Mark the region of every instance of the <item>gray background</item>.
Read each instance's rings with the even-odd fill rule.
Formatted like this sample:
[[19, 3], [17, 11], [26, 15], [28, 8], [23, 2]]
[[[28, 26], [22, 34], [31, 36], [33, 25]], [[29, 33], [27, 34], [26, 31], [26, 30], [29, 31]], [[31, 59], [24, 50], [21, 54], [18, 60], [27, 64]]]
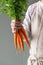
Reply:
[[[23, 54], [20, 50], [17, 54], [16, 51], [13, 44], [13, 36], [10, 25], [11, 21], [11, 19], [7, 16], [5, 15], [7, 14], [0, 14], [0, 65], [27, 65], [27, 59], [29, 55], [29, 49], [25, 43], [25, 52]], [[35, 0], [30, 0], [29, 3], [29, 5], [35, 2]]]

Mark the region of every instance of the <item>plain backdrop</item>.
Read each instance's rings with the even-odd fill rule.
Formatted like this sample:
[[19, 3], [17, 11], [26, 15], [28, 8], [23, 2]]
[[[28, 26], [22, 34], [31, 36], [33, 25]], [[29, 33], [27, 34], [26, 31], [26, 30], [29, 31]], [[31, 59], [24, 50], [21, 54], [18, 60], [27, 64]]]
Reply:
[[[27, 65], [27, 61], [29, 54], [29, 49], [26, 44], [27, 43], [23, 43], [25, 44], [25, 52], [23, 54], [20, 50], [17, 54], [13, 44], [13, 35], [11, 29], [10, 22], [11, 24], [11, 19], [7, 16], [6, 16], [5, 12], [4, 14], [0, 14], [0, 65]], [[34, 1], [36, 0], [30, 0], [29, 3], [29, 5], [37, 1], [38, 0]]]

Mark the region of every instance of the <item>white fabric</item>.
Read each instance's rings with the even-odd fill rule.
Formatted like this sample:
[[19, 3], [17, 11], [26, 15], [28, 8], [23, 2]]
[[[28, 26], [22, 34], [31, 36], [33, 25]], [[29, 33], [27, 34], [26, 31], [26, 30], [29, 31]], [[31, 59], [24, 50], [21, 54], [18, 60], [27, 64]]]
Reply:
[[[37, 40], [38, 40], [39, 27], [40, 27], [41, 20], [43, 22], [43, 3], [41, 1], [39, 1], [31, 5], [28, 8], [25, 16], [25, 18], [23, 22], [23, 25], [26, 31], [27, 31], [27, 34], [29, 34], [29, 32], [28, 31], [30, 31], [30, 36], [31, 36], [31, 39], [30, 42], [31, 42], [31, 49], [30, 49], [30, 55], [28, 59], [28, 65], [31, 65], [31, 63], [30, 63], [30, 59], [34, 58], [33, 59], [37, 57], [38, 58], [38, 57], [43, 57], [43, 41], [42, 40], [43, 40], [43, 32], [40, 33], [40, 37], [39, 37], [39, 40], [37, 44]], [[31, 27], [31, 30], [30, 30], [30, 27]], [[36, 63], [34, 65], [37, 65]], [[43, 26], [42, 29], [43, 29]], [[42, 23], [43, 24], [43, 23]], [[43, 31], [43, 30], [42, 30]], [[41, 42], [42, 42], [42, 43]], [[42, 48], [41, 47], [42, 47]]]

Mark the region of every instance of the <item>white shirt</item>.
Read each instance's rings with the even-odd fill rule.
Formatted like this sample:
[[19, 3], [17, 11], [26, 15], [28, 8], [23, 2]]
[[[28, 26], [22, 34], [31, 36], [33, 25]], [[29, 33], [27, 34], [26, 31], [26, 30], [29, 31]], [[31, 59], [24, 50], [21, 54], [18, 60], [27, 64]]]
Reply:
[[[31, 45], [30, 54], [31, 55], [43, 56], [43, 42], [41, 41], [43, 37], [43, 34], [41, 33], [38, 32], [40, 31], [39, 30], [41, 19], [43, 22], [42, 18], [43, 20], [43, 3], [40, 1], [37, 2], [29, 6], [26, 13], [23, 23], [23, 25], [25, 29], [27, 32], [27, 34], [31, 37], [27, 37], [31, 39], [30, 41]], [[39, 34], [42, 35], [39, 37]], [[39, 38], [39, 41], [36, 40], [38, 40], [38, 36]], [[38, 43], [37, 44], [37, 42], [38, 42]], [[41, 42], [42, 42], [42, 43], [41, 44]]]

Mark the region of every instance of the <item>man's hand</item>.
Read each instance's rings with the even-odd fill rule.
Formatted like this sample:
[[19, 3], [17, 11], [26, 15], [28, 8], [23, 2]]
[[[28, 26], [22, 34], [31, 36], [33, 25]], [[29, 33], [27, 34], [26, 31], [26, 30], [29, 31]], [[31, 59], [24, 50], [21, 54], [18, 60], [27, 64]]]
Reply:
[[11, 23], [12, 34], [13, 33], [17, 32], [16, 31], [16, 29], [20, 29], [22, 25], [20, 21], [18, 21], [12, 20]]
[[15, 29], [14, 31], [16, 22], [17, 21], [13, 20], [11, 21], [11, 25], [12, 33], [16, 32], [15, 31]]
[[12, 33], [14, 33], [14, 44], [17, 51], [20, 47], [21, 48], [23, 52], [24, 50], [24, 41], [23, 40], [25, 39], [27, 43], [27, 44], [30, 48], [30, 43], [27, 36], [24, 28], [20, 21], [18, 21], [12, 20], [11, 23]]

